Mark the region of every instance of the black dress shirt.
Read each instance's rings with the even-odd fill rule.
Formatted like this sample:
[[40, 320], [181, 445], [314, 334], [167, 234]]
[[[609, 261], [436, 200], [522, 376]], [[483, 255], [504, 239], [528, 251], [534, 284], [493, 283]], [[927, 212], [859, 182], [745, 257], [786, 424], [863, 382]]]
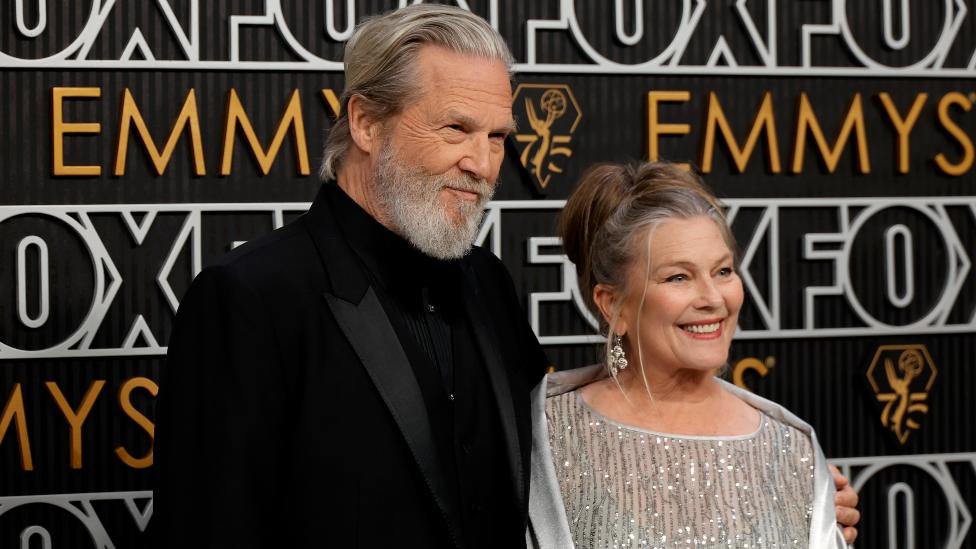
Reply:
[[375, 220], [334, 183], [325, 191], [337, 221], [354, 252], [361, 260], [407, 356], [422, 391], [440, 454], [459, 496], [466, 545], [473, 548], [518, 547], [524, 543], [519, 516], [509, 482], [501, 426], [484, 363], [465, 310], [461, 284], [462, 274], [458, 262], [437, 260], [426, 255]]

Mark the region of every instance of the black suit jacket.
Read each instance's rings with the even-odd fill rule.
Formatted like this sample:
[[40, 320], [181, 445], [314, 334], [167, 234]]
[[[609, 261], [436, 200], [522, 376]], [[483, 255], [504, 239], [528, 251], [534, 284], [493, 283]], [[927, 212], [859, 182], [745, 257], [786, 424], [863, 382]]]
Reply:
[[[361, 264], [349, 246], [321, 193], [307, 214], [291, 224], [240, 247], [198, 275], [181, 304], [160, 383], [155, 440], [156, 498], [150, 536], [162, 547], [462, 547], [457, 497], [439, 459], [420, 389], [407, 358]], [[499, 414], [515, 501], [525, 527], [530, 443], [529, 391], [543, 373], [546, 359], [526, 322], [509, 275], [495, 256], [477, 248], [462, 261], [465, 308], [490, 378], [495, 407], [483, 413]]]

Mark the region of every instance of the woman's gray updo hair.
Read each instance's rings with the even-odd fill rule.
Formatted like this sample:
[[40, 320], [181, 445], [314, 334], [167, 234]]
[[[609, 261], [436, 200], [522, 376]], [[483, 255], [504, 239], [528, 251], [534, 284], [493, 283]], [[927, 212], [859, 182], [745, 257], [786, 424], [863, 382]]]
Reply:
[[720, 204], [698, 175], [669, 162], [650, 162], [637, 164], [599, 164], [586, 171], [562, 211], [559, 223], [559, 231], [566, 254], [576, 266], [580, 289], [591, 311], [601, 324], [601, 330], [606, 334], [607, 323], [593, 301], [593, 290], [598, 283], [625, 290], [629, 273], [637, 261], [643, 260], [644, 240], [656, 226], [670, 219], [686, 219], [704, 215], [715, 221], [728, 247], [735, 254], [735, 241]]

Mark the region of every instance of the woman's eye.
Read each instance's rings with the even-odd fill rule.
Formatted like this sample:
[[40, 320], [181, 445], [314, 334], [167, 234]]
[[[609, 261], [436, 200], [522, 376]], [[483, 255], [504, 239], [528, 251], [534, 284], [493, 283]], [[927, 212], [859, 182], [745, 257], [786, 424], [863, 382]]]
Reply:
[[687, 280], [687, 276], [684, 274], [676, 274], [666, 278], [667, 283], [668, 282], [681, 282]]
[[727, 267], [720, 269], [719, 274], [720, 276], [725, 277], [732, 276], [730, 275], [734, 274], [734, 269], [730, 267]]

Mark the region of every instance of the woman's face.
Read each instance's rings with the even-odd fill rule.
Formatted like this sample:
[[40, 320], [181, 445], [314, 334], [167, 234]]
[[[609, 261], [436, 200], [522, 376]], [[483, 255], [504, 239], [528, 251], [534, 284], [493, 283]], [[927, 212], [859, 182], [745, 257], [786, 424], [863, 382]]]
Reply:
[[[635, 334], [640, 338], [645, 367], [671, 372], [683, 369], [706, 371], [718, 368], [725, 364], [744, 296], [742, 283], [734, 269], [733, 253], [726, 244], [716, 222], [704, 215], [688, 219], [673, 219], [660, 224], [653, 232], [650, 245], [651, 255], [650, 270], [646, 270], [646, 256], [641, 252], [631, 269], [630, 288], [621, 312], [621, 319], [626, 322], [627, 338], [631, 352], [636, 353]], [[645, 289], [646, 274], [646, 295], [640, 311], [641, 296]], [[639, 363], [635, 354], [630, 364]], [[639, 334], [636, 318], [640, 315]]]

